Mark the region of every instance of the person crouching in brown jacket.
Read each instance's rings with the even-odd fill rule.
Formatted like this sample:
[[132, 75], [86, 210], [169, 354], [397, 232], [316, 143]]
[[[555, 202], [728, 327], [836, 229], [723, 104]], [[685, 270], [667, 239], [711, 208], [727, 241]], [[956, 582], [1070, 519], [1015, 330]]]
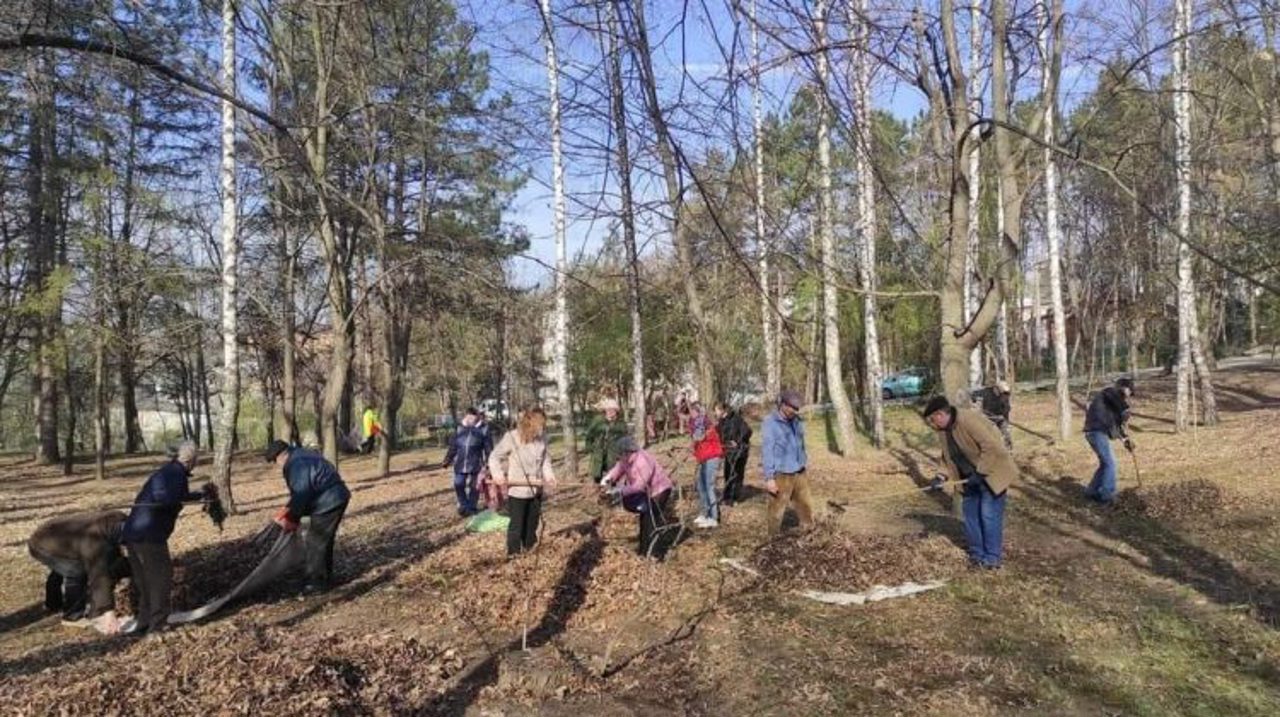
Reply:
[[943, 444], [942, 456], [946, 471], [945, 478], [962, 485], [964, 525], [970, 561], [977, 567], [997, 569], [1002, 565], [1003, 549], [1003, 525], [1008, 489], [1017, 478], [1017, 469], [1000, 433], [992, 423], [976, 410], [954, 407], [943, 397], [933, 397], [922, 412], [925, 422], [939, 434]]
[[46, 609], [63, 611], [63, 624], [79, 627], [91, 626], [105, 634], [113, 634], [120, 629], [114, 609], [114, 588], [116, 581], [129, 575], [129, 565], [120, 548], [121, 530], [127, 516], [119, 510], [76, 514], [54, 518], [39, 525], [28, 541], [28, 549], [32, 557], [51, 569], [46, 584]]

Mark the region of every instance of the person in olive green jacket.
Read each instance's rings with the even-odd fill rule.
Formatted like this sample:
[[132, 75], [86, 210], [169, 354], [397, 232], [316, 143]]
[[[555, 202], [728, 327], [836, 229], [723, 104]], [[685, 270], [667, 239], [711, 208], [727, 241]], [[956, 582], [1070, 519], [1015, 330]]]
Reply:
[[610, 397], [600, 401], [599, 407], [603, 415], [596, 416], [588, 426], [585, 436], [586, 447], [590, 455], [589, 473], [588, 477], [593, 483], [598, 483], [603, 475], [617, 462], [619, 455], [616, 448], [617, 440], [630, 432], [626, 424], [622, 421], [619, 403]]
[[970, 560], [977, 567], [996, 569], [1001, 566], [1003, 554], [1003, 524], [1008, 490], [1017, 479], [1017, 468], [996, 427], [977, 410], [954, 407], [942, 396], [930, 400], [921, 414], [927, 424], [940, 434], [943, 444], [942, 458], [947, 475], [939, 477], [962, 486], [964, 524]]

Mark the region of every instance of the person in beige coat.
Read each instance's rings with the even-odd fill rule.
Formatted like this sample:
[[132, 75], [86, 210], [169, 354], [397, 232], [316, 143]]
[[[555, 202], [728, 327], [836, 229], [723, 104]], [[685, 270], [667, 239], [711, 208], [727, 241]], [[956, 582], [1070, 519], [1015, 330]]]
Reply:
[[541, 408], [534, 407], [523, 411], [518, 420], [516, 428], [508, 432], [491, 452], [488, 465], [493, 482], [507, 490], [509, 522], [507, 538], [507, 553], [511, 556], [530, 549], [536, 544], [543, 496], [556, 482], [545, 438], [546, 414]]
[[964, 524], [970, 560], [976, 567], [997, 569], [1002, 565], [1003, 549], [1003, 526], [1008, 490], [1018, 477], [1017, 468], [996, 427], [979, 412], [971, 409], [953, 407], [944, 397], [933, 397], [921, 414], [927, 424], [940, 435], [943, 443], [942, 456], [947, 478], [962, 487]]

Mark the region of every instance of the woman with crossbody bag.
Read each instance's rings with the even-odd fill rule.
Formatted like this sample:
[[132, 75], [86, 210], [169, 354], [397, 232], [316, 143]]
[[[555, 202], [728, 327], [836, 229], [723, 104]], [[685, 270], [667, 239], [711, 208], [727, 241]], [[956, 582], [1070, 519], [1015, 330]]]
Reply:
[[507, 553], [511, 556], [530, 549], [536, 544], [541, 512], [541, 504], [545, 491], [557, 483], [548, 454], [545, 432], [547, 418], [543, 409], [535, 407], [523, 411], [514, 430], [509, 431], [492, 451], [489, 461], [489, 470], [495, 484], [506, 488], [509, 522], [507, 538]]

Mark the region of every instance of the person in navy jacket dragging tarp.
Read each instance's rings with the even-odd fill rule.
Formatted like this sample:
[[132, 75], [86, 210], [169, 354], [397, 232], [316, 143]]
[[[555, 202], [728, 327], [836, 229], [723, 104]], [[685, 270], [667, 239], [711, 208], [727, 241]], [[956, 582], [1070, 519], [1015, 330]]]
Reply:
[[277, 512], [274, 521], [286, 532], [297, 531], [302, 516], [310, 516], [309, 534], [317, 539], [308, 541], [306, 555], [306, 584], [303, 591], [308, 594], [326, 591], [332, 580], [333, 554], [337, 531], [350, 499], [351, 494], [334, 465], [323, 458], [322, 454], [277, 440], [269, 445], [264, 454], [265, 459], [281, 467], [289, 495], [288, 503]]

